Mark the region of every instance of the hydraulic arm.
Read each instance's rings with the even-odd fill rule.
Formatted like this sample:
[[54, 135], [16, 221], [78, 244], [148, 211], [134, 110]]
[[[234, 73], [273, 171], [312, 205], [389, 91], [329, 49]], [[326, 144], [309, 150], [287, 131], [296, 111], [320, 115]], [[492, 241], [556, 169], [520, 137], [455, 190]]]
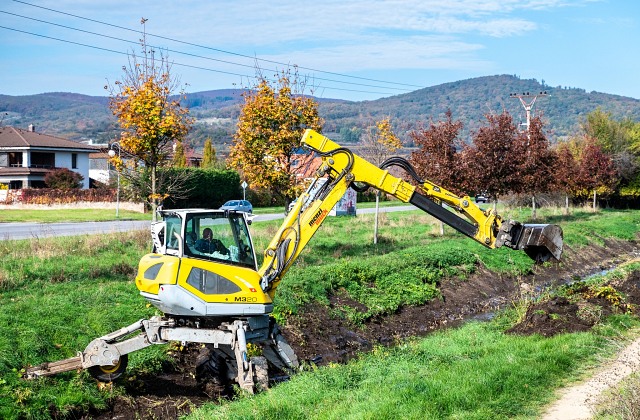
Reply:
[[[552, 257], [558, 260], [561, 256], [563, 243], [561, 227], [555, 225], [541, 224], [524, 224], [511, 220], [504, 221], [495, 211], [480, 209], [468, 196], [460, 197], [429, 181], [420, 180], [410, 164], [403, 158], [392, 158], [378, 167], [313, 130], [306, 130], [301, 143], [322, 157], [322, 164], [317, 171], [315, 182], [326, 177], [327, 181], [311, 195], [303, 194], [284, 222], [265, 252], [265, 260], [259, 272], [262, 277], [262, 287], [272, 297], [280, 280], [328, 215], [330, 211], [351, 185], [361, 190], [371, 187], [392, 195], [403, 202], [412, 204], [487, 247], [496, 248], [503, 246], [518, 250], [523, 250], [536, 261], [545, 261]], [[412, 184], [389, 173], [386, 167], [399, 166], [412, 176], [417, 185]]]

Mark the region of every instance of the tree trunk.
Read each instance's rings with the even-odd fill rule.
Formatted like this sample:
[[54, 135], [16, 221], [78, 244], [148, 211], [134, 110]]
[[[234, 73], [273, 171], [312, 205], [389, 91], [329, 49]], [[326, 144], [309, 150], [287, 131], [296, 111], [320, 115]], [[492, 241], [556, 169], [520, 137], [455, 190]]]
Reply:
[[440, 221], [440, 235], [443, 236], [444, 236], [444, 222]]
[[152, 216], [152, 221], [155, 222], [157, 221], [157, 217], [156, 213], [157, 207], [156, 184], [156, 168], [154, 165], [151, 169], [151, 190], [152, 194], [151, 195], [152, 199], [150, 200]]
[[594, 188], [593, 197], [593, 210], [596, 211], [596, 194], [597, 194], [595, 189]]
[[569, 213], [569, 200], [568, 195], [565, 195], [565, 215], [568, 215]]

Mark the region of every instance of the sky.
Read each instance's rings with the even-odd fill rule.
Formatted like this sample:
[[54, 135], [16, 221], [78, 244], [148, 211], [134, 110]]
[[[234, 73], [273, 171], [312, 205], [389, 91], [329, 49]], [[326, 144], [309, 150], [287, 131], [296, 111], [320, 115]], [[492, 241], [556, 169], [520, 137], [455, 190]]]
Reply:
[[147, 44], [172, 62], [171, 75], [182, 83], [186, 92], [252, 87], [258, 74], [268, 78], [285, 69], [296, 70], [306, 83], [306, 92], [319, 97], [361, 101], [387, 97], [464, 79], [503, 74], [544, 81], [546, 85], [578, 88], [640, 99], [640, 2], [634, 0], [338, 0], [334, 1], [264, 0], [1, 0], [0, 5], [0, 95], [26, 95], [50, 92], [70, 92], [98, 96], [110, 95], [103, 87], [121, 79], [132, 55], [141, 55], [140, 41], [144, 29]]

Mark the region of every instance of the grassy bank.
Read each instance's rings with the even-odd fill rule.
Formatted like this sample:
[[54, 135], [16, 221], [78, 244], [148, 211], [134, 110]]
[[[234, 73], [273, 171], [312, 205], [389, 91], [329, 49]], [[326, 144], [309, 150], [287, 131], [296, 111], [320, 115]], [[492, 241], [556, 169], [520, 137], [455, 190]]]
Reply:
[[[497, 323], [472, 325], [432, 336], [429, 343], [413, 342], [395, 349], [381, 349], [347, 366], [334, 366], [301, 375], [265, 394], [216, 407], [210, 405], [194, 415], [196, 419], [211, 416], [286, 418], [365, 418], [395, 412], [395, 416], [410, 417], [420, 413], [447, 413], [452, 418], [528, 417], [550, 396], [545, 386], [555, 387], [581, 372], [580, 366], [610, 352], [609, 341], [633, 323], [630, 318], [618, 318], [592, 333], [572, 334], [552, 339], [509, 337], [500, 332], [513, 320], [505, 316]], [[150, 249], [147, 232], [123, 234], [7, 241], [0, 243], [0, 357], [0, 418], [48, 418], [61, 413], [105, 406], [108, 399], [125, 391], [121, 384], [99, 390], [88, 374], [74, 372], [30, 382], [19, 379], [22, 367], [73, 356], [93, 339], [156, 313], [139, 295], [132, 280], [139, 258]], [[417, 211], [381, 215], [379, 244], [372, 244], [372, 216], [328, 219], [278, 290], [275, 313], [283, 322], [308, 302], [327, 303], [328, 295], [339, 291], [366, 305], [368, 311], [356, 312], [345, 308], [335, 313], [359, 323], [405, 305], [419, 304], [437, 296], [437, 280], [448, 275], [464, 276], [474, 271], [480, 263], [495, 271], [516, 275], [530, 272], [533, 263], [523, 253], [506, 250], [489, 250], [447, 228], [441, 238], [437, 221]], [[546, 214], [546, 218], [562, 225], [568, 245], [573, 248], [586, 244], [593, 238], [633, 238], [640, 228], [640, 212], [609, 211], [600, 213]], [[167, 360], [164, 346], [154, 346], [131, 355], [128, 373], [132, 375], [159, 370]], [[279, 221], [252, 224], [257, 249], [263, 249], [278, 227]]]
[[[25, 209], [5, 209], [0, 212], [0, 223], [13, 222], [53, 223], [60, 222], [77, 222], [100, 221], [107, 221], [116, 220], [114, 209], [46, 209], [41, 210]], [[151, 220], [151, 215], [122, 209], [119, 213], [119, 220]]]
[[232, 418], [237, 419], [289, 419], [310, 418], [333, 419], [486, 419], [537, 418], [543, 405], [551, 401], [554, 391], [582, 374], [616, 348], [611, 338], [623, 336], [627, 328], [638, 323], [628, 317], [617, 317], [592, 333], [564, 334], [552, 338], [511, 336], [503, 334], [504, 324], [498, 321], [490, 323], [469, 323], [458, 329], [435, 333], [423, 340], [407, 343], [392, 349], [380, 348], [346, 365], [335, 365], [300, 374], [268, 392], [254, 396], [240, 396], [236, 401], [205, 405], [191, 414], [190, 419]]

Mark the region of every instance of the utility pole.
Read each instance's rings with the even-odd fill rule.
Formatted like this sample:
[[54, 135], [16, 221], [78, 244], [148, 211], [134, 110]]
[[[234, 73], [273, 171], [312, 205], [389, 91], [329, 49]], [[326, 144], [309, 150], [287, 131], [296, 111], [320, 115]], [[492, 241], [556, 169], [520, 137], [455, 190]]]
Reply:
[[[547, 96], [547, 91], [541, 91], [537, 94], [530, 94], [530, 92], [523, 92], [522, 94], [516, 93], [511, 93], [509, 96], [512, 98], [518, 98], [520, 101], [526, 112], [526, 122], [524, 125], [526, 125], [527, 145], [527, 154], [529, 154], [529, 150], [528, 150], [530, 135], [531, 111], [539, 95], [540, 96]], [[532, 213], [534, 220], [536, 216], [536, 205], [535, 192], [532, 196]], [[524, 99], [529, 99], [532, 98], [529, 103]]]
[[[527, 134], [529, 131], [531, 119], [531, 111], [536, 101], [539, 96], [547, 96], [547, 91], [541, 91], [537, 94], [528, 92], [518, 93], [510, 93], [510, 97], [519, 99], [526, 112], [526, 123], [524, 124], [521, 123], [520, 125], [525, 125]], [[529, 102], [524, 100], [530, 98], [534, 98]]]

